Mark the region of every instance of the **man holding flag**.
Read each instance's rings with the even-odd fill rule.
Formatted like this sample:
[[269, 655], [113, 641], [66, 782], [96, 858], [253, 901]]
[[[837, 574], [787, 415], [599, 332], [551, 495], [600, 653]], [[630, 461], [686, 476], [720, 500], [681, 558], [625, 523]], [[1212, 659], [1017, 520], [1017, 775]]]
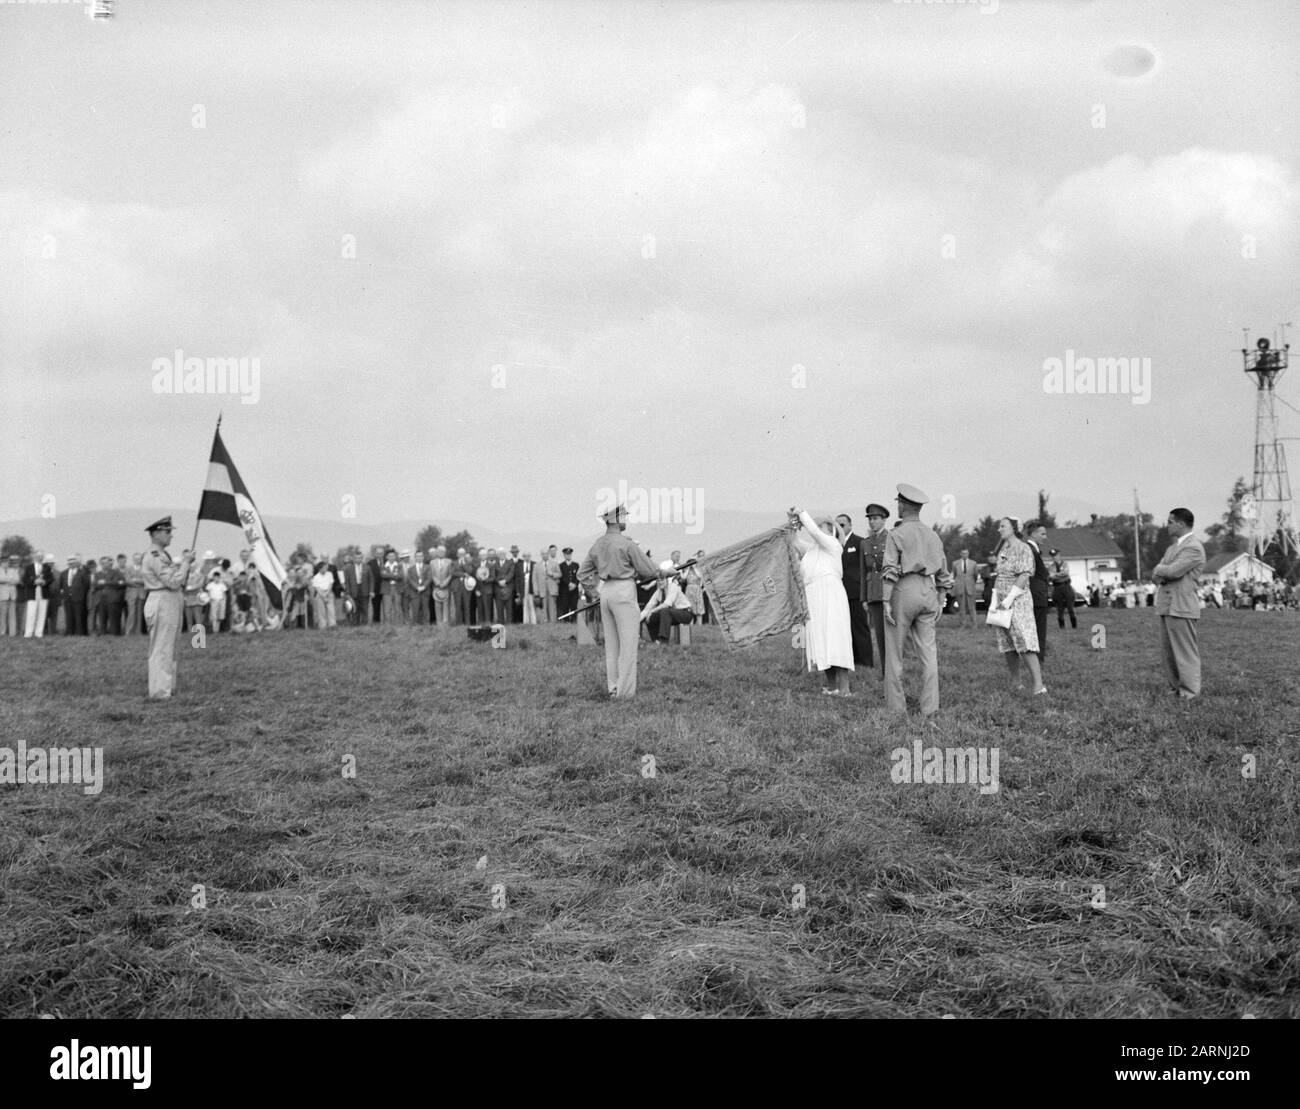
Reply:
[[[210, 460], [209, 471], [198, 514], [198, 520], [211, 520], [229, 524], [243, 529], [249, 553], [242, 555], [246, 568], [260, 581], [268, 609], [283, 609], [283, 589], [287, 574], [277, 554], [258, 510], [231, 459], [220, 436], [220, 420], [218, 420]], [[268, 612], [264, 614], [265, 623], [273, 625], [279, 622]]]

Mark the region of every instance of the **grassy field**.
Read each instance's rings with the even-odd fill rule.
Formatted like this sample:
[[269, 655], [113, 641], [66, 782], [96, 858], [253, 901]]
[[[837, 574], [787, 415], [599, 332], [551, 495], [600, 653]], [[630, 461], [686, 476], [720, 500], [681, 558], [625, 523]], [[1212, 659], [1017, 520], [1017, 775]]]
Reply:
[[[103, 746], [104, 790], [92, 798], [76, 786], [0, 785], [0, 1014], [74, 1017], [481, 1016], [1280, 1017], [1300, 1017], [1300, 840], [1296, 761], [1300, 732], [1300, 619], [1290, 614], [1209, 611], [1200, 623], [1207, 692], [1189, 707], [1164, 695], [1151, 613], [1086, 610], [1078, 633], [1050, 631], [1046, 705], [1010, 692], [988, 629], [940, 628], [942, 710], [935, 725], [889, 719], [875, 678], [859, 675], [852, 700], [825, 698], [784, 642], [731, 651], [707, 628], [690, 648], [642, 654], [638, 699], [614, 704], [604, 697], [603, 654], [553, 627], [510, 629], [506, 651], [468, 642], [462, 629], [366, 629], [211, 638], [203, 651], [183, 647], [178, 700], [146, 702], [144, 640], [0, 641], [0, 745]], [[912, 743], [999, 748], [1001, 790], [985, 796], [967, 785], [892, 783], [890, 750]], [[1108, 649], [1090, 650], [1088, 626], [1104, 623]]]

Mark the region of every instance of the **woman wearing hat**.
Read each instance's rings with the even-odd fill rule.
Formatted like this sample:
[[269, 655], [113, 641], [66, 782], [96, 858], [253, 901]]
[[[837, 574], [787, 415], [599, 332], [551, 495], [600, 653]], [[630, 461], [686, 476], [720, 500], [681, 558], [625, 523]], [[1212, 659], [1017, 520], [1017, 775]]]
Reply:
[[795, 541], [803, 552], [801, 565], [809, 615], [803, 634], [807, 667], [825, 672], [826, 684], [822, 693], [837, 696], [850, 696], [849, 677], [854, 667], [849, 606], [842, 580], [843, 562], [839, 530], [834, 520], [828, 516], [816, 521], [806, 512], [791, 508], [789, 512], [790, 527], [796, 531]]
[[1039, 645], [1028, 579], [1036, 567], [1033, 552], [1022, 539], [1019, 517], [1005, 516], [997, 522], [1002, 541], [997, 553], [997, 572], [994, 586], [993, 609], [1011, 611], [1010, 627], [995, 626], [998, 647], [1006, 659], [1014, 688], [1021, 688], [1020, 665], [1022, 657], [1034, 682], [1033, 695], [1045, 694], [1038, 655]]

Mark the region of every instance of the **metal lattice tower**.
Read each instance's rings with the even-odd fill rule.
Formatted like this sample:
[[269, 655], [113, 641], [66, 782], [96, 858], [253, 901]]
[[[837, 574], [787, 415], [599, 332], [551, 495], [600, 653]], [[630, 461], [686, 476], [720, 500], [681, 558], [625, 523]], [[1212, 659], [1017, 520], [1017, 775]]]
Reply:
[[1294, 554], [1300, 549], [1284, 446], [1278, 435], [1275, 383], [1288, 366], [1289, 343], [1272, 350], [1268, 338], [1259, 338], [1254, 351], [1242, 349], [1244, 369], [1257, 383], [1257, 398], [1253, 493], [1253, 506], [1243, 506], [1243, 515], [1250, 525], [1252, 553], [1261, 557], [1276, 541], [1284, 554]]

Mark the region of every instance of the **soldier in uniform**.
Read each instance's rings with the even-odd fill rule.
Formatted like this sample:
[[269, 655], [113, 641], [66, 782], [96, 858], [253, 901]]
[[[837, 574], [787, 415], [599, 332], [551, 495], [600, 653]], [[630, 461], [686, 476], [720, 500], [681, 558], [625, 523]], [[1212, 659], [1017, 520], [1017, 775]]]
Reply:
[[633, 697], [636, 691], [637, 661], [640, 630], [640, 610], [637, 603], [636, 581], [638, 577], [656, 577], [658, 569], [633, 541], [624, 535], [628, 511], [623, 504], [601, 515], [606, 524], [606, 533], [596, 541], [578, 570], [578, 579], [589, 597], [599, 595], [606, 661], [607, 684], [610, 696], [621, 700]]
[[181, 627], [184, 588], [194, 561], [193, 551], [188, 552], [179, 563], [174, 562], [166, 550], [171, 540], [172, 521], [169, 515], [146, 528], [151, 538], [152, 547], [144, 557], [141, 569], [146, 596], [144, 615], [150, 638], [148, 669], [149, 699], [168, 699], [173, 695], [175, 683], [175, 643]]
[[943, 596], [952, 584], [939, 535], [919, 521], [920, 507], [929, 500], [921, 490], [906, 484], [898, 484], [897, 502], [900, 521], [886, 536], [883, 577], [884, 620], [890, 626], [886, 664], [886, 708], [892, 712], [906, 712], [906, 701], [902, 686], [903, 652], [906, 639], [909, 635], [924, 670], [920, 705], [922, 716], [931, 716], [938, 711], [939, 701], [935, 625], [943, 604]]
[[872, 502], [865, 509], [869, 527], [868, 535], [859, 542], [861, 566], [860, 577], [862, 584], [862, 606], [866, 613], [871, 633], [875, 641], [874, 666], [878, 677], [883, 680], [885, 674], [886, 644], [882, 576], [886, 537], [885, 523], [891, 513], [882, 505]]

